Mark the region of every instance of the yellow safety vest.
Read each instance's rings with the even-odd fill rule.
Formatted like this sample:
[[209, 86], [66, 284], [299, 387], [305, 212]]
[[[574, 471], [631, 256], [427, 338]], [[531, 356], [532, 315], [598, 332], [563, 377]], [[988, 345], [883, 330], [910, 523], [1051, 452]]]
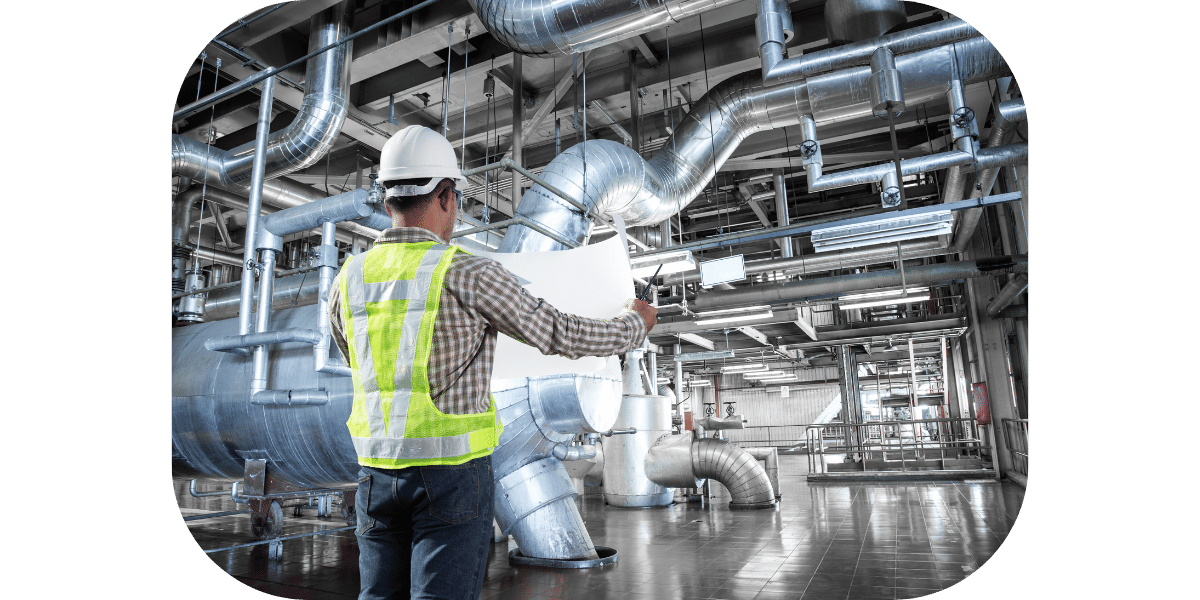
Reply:
[[431, 399], [428, 369], [432, 346], [434, 321], [438, 312], [444, 278], [459, 247], [431, 242], [381, 244], [346, 261], [338, 276], [354, 391], [352, 412], [347, 423], [360, 465], [390, 469], [429, 465], [455, 465], [492, 453], [504, 428], [496, 418], [494, 398], [488, 412], [463, 415], [445, 414], [438, 410]]

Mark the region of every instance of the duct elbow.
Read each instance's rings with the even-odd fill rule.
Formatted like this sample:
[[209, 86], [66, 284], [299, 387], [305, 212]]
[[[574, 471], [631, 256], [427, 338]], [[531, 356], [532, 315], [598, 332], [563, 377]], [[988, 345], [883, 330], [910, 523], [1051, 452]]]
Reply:
[[725, 485], [732, 497], [730, 508], [769, 508], [775, 505], [775, 494], [766, 472], [753, 455], [740, 447], [723, 440], [703, 438], [694, 442], [692, 446], [692, 464], [695, 477], [714, 479]]

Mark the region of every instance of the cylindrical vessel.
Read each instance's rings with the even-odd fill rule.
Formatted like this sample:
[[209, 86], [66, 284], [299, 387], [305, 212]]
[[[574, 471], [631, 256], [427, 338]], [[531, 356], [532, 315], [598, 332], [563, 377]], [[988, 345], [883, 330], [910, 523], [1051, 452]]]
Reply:
[[[274, 473], [302, 485], [316, 487], [341, 487], [355, 481], [359, 466], [345, 423], [350, 415], [353, 392], [350, 378], [315, 373], [312, 346], [301, 342], [272, 345], [267, 353], [270, 366], [267, 390], [324, 389], [330, 401], [323, 405], [254, 405], [250, 398], [252, 359], [248, 356], [206, 350], [203, 343], [210, 338], [238, 335], [238, 320], [229, 319], [173, 329], [172, 428], [173, 464], [175, 475], [233, 480], [243, 479], [245, 459], [267, 458]], [[310, 328], [317, 322], [315, 305], [279, 311], [271, 316], [275, 329]]]
[[662, 436], [671, 432], [670, 403], [666, 396], [636, 395], [626, 395], [623, 399], [614, 429], [636, 428], [638, 433], [615, 435], [606, 441], [606, 454], [604, 464], [604, 477], [605, 499], [610, 505], [628, 507], [666, 506], [672, 502], [673, 491], [651, 481], [646, 477], [644, 462], [650, 446]]

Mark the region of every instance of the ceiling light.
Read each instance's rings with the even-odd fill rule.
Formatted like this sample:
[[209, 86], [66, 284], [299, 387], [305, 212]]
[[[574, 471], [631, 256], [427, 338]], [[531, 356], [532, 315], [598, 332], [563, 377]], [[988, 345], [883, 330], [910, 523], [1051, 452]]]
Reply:
[[711, 386], [711, 382], [705, 379], [701, 379], [697, 380], [689, 380], [687, 383], [688, 387], [692, 388], [697, 387], [702, 387]]
[[951, 212], [947, 210], [890, 218], [883, 217], [847, 225], [836, 226], [815, 230], [811, 234], [811, 240], [816, 252], [839, 250], [864, 246], [898, 242], [904, 240], [952, 235], [952, 221]]
[[729, 322], [769, 318], [773, 316], [772, 309], [768, 306], [750, 307], [697, 313], [698, 318], [694, 323], [697, 325], [705, 325]]
[[743, 373], [742, 376], [746, 379], [760, 379], [774, 377], [778, 377], [786, 374], [782, 371], [763, 371], [761, 372]]
[[683, 250], [643, 256], [634, 256], [630, 258], [630, 264], [633, 277], [651, 277], [661, 267], [660, 275], [664, 275], [696, 270], [696, 263], [690, 250]]
[[878, 306], [895, 305], [921, 301], [925, 301], [930, 299], [930, 294], [926, 294], [893, 297], [888, 299], [880, 299], [844, 304], [839, 300], [839, 307], [843, 310], [848, 310]]
[[751, 363], [749, 364], [729, 365], [721, 367], [721, 373], [749, 373], [759, 371], [766, 371], [768, 368], [764, 363]]
[[795, 375], [792, 373], [785, 373], [785, 374], [759, 378], [758, 379], [762, 381], [773, 381], [793, 378]]

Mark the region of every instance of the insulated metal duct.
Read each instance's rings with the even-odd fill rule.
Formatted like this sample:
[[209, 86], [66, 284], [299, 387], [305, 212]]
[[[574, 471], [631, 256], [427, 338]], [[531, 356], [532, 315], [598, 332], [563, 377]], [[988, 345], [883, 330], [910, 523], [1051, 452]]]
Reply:
[[[888, 270], [833, 277], [819, 278], [771, 286], [758, 286], [725, 291], [714, 291], [697, 296], [692, 305], [695, 310], [710, 310], [754, 304], [770, 304], [855, 291], [867, 290], [902, 285], [900, 270]], [[1028, 268], [1027, 256], [1013, 256], [910, 267], [905, 269], [904, 284], [913, 285], [1009, 273], [1025, 273]]]
[[899, 0], [826, 0], [824, 10], [824, 18], [830, 42], [837, 44], [860, 41], [878, 37], [907, 20], [903, 2]]
[[[329, 151], [338, 136], [348, 110], [349, 66], [352, 56], [352, 42], [309, 59], [306, 64], [305, 93], [298, 115], [287, 128], [268, 137], [265, 159], [266, 177], [273, 178], [308, 167]], [[254, 152], [253, 141], [226, 152], [185, 136], [174, 135], [172, 139], [172, 174], [212, 185], [247, 187], [250, 182]], [[337, 41], [350, 34], [353, 2], [346, 1], [313, 15], [310, 21], [309, 53]], [[278, 187], [273, 191], [280, 193], [285, 191]]]
[[1021, 273], [1012, 278], [997, 294], [986, 306], [986, 312], [991, 318], [996, 318], [1022, 293], [1027, 289], [1029, 281], [1027, 273]]
[[[645, 473], [653, 482], [665, 487], [688, 488], [699, 487], [698, 479], [715, 479], [728, 489], [732, 497], [730, 508], [768, 508], [775, 505], [775, 493], [767, 472], [754, 456], [742, 448], [727, 441], [710, 438], [693, 439], [691, 431], [681, 434], [660, 436], [645, 456]], [[606, 486], [610, 484], [606, 475]]]
[[739, 0], [478, 0], [469, 0], [471, 7], [478, 15], [485, 27], [496, 40], [518, 53], [535, 56], [564, 56], [592, 49], [676, 23], [686, 18], [735, 3]]
[[[649, 161], [622, 144], [606, 140], [590, 140], [564, 151], [541, 172], [542, 178], [597, 213], [621, 215], [630, 226], [658, 223], [673, 215], [695, 199], [741, 142], [753, 133], [799, 123], [802, 115], [811, 114], [818, 121], [838, 121], [869, 116], [872, 108], [868, 85], [871, 67], [855, 67], [793, 82], [764, 85], [757, 69], [736, 75], [713, 87], [685, 117], [675, 133]], [[903, 78], [905, 98], [915, 104], [944, 95], [954, 71], [968, 84], [1008, 74], [1007, 64], [987, 39], [980, 37], [897, 57], [896, 65]], [[517, 214], [538, 222], [565, 238], [583, 242], [588, 232], [589, 220], [538, 184], [533, 186], [522, 196]], [[524, 226], [512, 226], [499, 250], [560, 250], [564, 246]]]

